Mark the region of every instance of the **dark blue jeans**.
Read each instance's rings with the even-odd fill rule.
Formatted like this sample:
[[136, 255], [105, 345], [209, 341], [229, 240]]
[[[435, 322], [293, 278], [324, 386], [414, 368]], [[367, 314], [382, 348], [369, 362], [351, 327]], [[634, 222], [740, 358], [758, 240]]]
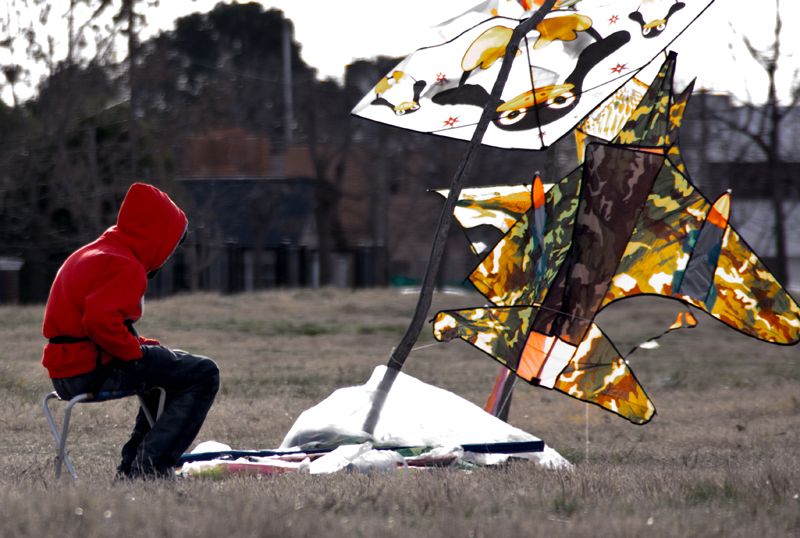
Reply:
[[[144, 391], [159, 386], [165, 388], [166, 396], [164, 411], [151, 430], [143, 411], [139, 410], [131, 437], [122, 449], [122, 459], [117, 471], [124, 476], [168, 475], [180, 457], [188, 448], [198, 433], [213, 402], [219, 387], [219, 371], [217, 365], [209, 358], [159, 346], [142, 346], [143, 356], [139, 361], [116, 361], [111, 364], [101, 385], [96, 387], [98, 376], [93, 372], [69, 378], [53, 379], [54, 388], [62, 398], [71, 398], [78, 394], [95, 390], [108, 391]], [[158, 402], [158, 392], [145, 396], [147, 407], [155, 418]]]

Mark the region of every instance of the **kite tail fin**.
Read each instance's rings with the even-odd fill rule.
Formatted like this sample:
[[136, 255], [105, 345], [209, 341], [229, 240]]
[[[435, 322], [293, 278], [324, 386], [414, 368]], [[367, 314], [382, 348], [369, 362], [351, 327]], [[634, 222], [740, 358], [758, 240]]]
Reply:
[[592, 324], [585, 337], [570, 361], [558, 376], [554, 388], [572, 397], [597, 405], [639, 425], [649, 422], [655, 414], [656, 409], [630, 369], [628, 364], [613, 344], [602, 332], [596, 324]]

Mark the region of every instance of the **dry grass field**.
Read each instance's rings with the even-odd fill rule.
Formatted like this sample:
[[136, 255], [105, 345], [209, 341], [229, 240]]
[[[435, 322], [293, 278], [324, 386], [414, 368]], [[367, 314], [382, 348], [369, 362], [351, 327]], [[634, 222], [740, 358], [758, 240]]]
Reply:
[[[526, 462], [470, 471], [447, 469], [380, 474], [294, 475], [214, 481], [193, 478], [172, 483], [114, 484], [112, 478], [119, 448], [133, 422], [135, 399], [78, 407], [69, 443], [81, 481], [53, 480], [51, 439], [39, 403], [51, 386], [39, 362], [42, 307], [0, 307], [0, 536], [119, 536], [517, 536], [800, 536], [800, 347], [776, 347], [747, 338], [702, 315], [699, 328], [663, 337], [660, 349], [637, 352], [630, 362], [659, 412], [650, 424], [640, 427], [555, 392], [519, 385], [514, 398], [510, 422], [540, 437], [576, 464], [572, 471], [546, 471]], [[214, 439], [244, 449], [276, 447], [299, 413], [342, 386], [364, 383], [374, 366], [384, 363], [406, 326], [417, 297], [393, 291], [302, 290], [230, 296], [194, 295], [149, 302], [139, 332], [216, 359], [222, 371], [222, 390], [197, 441]], [[494, 363], [460, 341], [415, 350], [408, 361], [405, 372], [483, 405], [497, 369]], [[613, 305], [598, 318], [602, 327], [624, 352], [673, 321], [678, 303], [644, 298]], [[433, 308], [469, 307], [484, 303], [478, 296], [438, 294]], [[428, 329], [417, 345], [433, 343]]]

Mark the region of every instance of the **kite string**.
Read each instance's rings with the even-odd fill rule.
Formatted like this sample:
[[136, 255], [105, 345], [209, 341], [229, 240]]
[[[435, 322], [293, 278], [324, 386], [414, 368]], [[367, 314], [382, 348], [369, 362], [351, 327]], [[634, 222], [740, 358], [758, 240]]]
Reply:
[[589, 436], [589, 405], [588, 401], [585, 405], [585, 464], [589, 464], [589, 443], [590, 445]]
[[[632, 347], [622, 358], [627, 362], [627, 359], [638, 350], [641, 349], [643, 344], [649, 342], [653, 342], [672, 332], [684, 329], [692, 329], [697, 325], [696, 321], [694, 325], [681, 325], [677, 327], [671, 326], [661, 333], [646, 340]], [[687, 308], [678, 314], [679, 316], [685, 312], [685, 315], [691, 316], [691, 312], [689, 308]]]
[[[402, 366], [402, 362], [395, 360], [394, 355], [395, 346], [392, 346], [392, 348], [389, 352], [389, 362], [395, 362], [398, 366]], [[426, 344], [423, 346], [419, 346], [412, 348], [410, 352], [418, 351], [427, 347], [432, 347], [441, 343], [442, 342], [432, 342], [434, 343]]]

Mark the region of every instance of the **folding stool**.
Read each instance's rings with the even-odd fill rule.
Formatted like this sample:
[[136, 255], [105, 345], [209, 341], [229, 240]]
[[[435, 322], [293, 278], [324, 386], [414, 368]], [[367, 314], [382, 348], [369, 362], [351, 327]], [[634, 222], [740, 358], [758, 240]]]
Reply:
[[89, 393], [80, 394], [68, 400], [61, 428], [57, 425], [49, 405], [49, 401], [54, 399], [63, 401], [55, 391], [49, 393], [43, 398], [42, 403], [44, 414], [48, 422], [56, 446], [55, 477], [60, 479], [62, 462], [66, 467], [73, 480], [77, 480], [77, 474], [66, 450], [66, 442], [69, 429], [71, 413], [74, 406], [79, 403], [96, 403], [119, 399], [136, 395], [139, 399], [140, 406], [151, 427], [162, 414], [166, 396], [166, 391], [161, 387], [152, 387], [151, 391], [159, 390], [160, 394], [155, 421], [145, 403], [143, 395], [147, 392], [133, 391], [103, 391], [95, 394]]

